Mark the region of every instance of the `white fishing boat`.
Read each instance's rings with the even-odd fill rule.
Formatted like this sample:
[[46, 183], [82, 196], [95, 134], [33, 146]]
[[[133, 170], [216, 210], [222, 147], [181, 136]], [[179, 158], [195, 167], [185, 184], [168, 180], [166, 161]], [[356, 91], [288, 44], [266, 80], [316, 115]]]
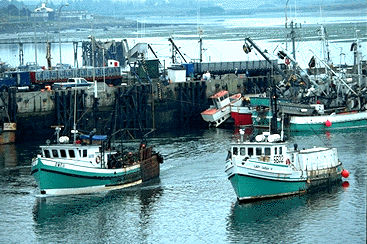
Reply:
[[218, 127], [220, 125], [228, 119], [231, 115], [231, 106], [237, 106], [241, 105], [242, 102], [240, 93], [229, 96], [229, 92], [224, 90], [217, 93], [210, 97], [212, 99], [213, 103], [209, 108], [202, 112], [201, 111], [201, 115], [204, 121], [208, 122], [210, 126]]
[[[94, 144], [88, 144], [84, 143], [80, 140], [75, 140], [69, 144], [69, 137], [62, 136], [57, 138], [57, 143], [40, 146], [41, 152], [32, 161], [31, 173], [34, 177], [39, 187], [40, 195], [54, 195], [77, 194], [87, 193], [117, 189], [133, 186], [157, 177], [159, 176], [160, 166], [163, 160], [159, 153], [154, 152], [151, 147], [147, 147], [143, 143], [137, 152], [127, 152], [123, 153], [108, 149], [103, 142], [107, 138], [104, 136], [91, 136], [90, 141], [101, 142]], [[58, 133], [61, 127], [56, 127]]]

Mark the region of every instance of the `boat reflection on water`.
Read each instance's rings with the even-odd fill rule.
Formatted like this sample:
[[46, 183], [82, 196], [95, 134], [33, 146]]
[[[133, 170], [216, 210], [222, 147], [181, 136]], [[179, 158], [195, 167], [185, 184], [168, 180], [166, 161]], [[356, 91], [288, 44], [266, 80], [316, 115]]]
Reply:
[[[302, 228], [318, 219], [323, 217], [318, 214], [323, 211], [333, 211], [337, 212], [337, 208], [342, 200], [341, 195], [343, 188], [340, 184], [324, 188], [309, 193], [304, 195], [292, 196], [253, 202], [242, 204], [237, 201], [232, 205], [230, 214], [227, 218], [227, 238], [230, 242], [241, 243], [294, 243], [300, 240], [297, 234], [304, 235], [308, 235], [302, 232]], [[246, 233], [252, 233], [247, 236]]]
[[[128, 226], [131, 228], [137, 228], [136, 233], [142, 233], [147, 227], [151, 213], [155, 203], [163, 194], [163, 190], [160, 186], [160, 180], [156, 179], [146, 184], [139, 186], [97, 194], [75, 195], [62, 196], [45, 198], [43, 197], [36, 199], [33, 211], [34, 228], [39, 242], [44, 241], [38, 238], [49, 236], [54, 236], [55, 240], [65, 237], [69, 240], [82, 243], [87, 241], [86, 236], [88, 240], [98, 243], [110, 242], [112, 238], [121, 238], [121, 231]], [[132, 226], [135, 222], [143, 223], [138, 226]], [[84, 233], [86, 229], [89, 233]]]

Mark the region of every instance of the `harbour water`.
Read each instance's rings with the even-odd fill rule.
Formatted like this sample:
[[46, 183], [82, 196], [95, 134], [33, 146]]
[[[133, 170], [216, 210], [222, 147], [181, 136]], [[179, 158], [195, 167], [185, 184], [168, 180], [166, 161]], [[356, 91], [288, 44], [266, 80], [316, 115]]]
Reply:
[[345, 168], [349, 170], [348, 187], [346, 183], [305, 195], [263, 201], [246, 204], [239, 204], [224, 171], [225, 160], [229, 143], [234, 133], [232, 129], [211, 129], [186, 132], [168, 132], [151, 139], [149, 143], [155, 145], [155, 149], [163, 155], [165, 160], [161, 167], [161, 174], [159, 180], [136, 187], [104, 193], [84, 195], [43, 198], [37, 197], [37, 186], [30, 173], [31, 158], [35, 156], [38, 150], [38, 145], [44, 143], [44, 139], [23, 141], [15, 145], [1, 145], [0, 152], [0, 243], [366, 243], [366, 198], [367, 176], [367, 130], [361, 129], [342, 131], [290, 135], [290, 143], [298, 143], [299, 147], [325, 146], [336, 147]]

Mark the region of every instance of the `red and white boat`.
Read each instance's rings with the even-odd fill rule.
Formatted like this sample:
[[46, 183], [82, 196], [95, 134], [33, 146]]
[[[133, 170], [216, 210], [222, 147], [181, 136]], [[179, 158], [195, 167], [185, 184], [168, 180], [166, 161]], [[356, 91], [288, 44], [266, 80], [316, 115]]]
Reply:
[[202, 118], [209, 123], [210, 126], [218, 127], [220, 125], [229, 118], [231, 117], [231, 107], [234, 106], [239, 106], [242, 104], [241, 95], [240, 93], [229, 96], [229, 92], [224, 90], [217, 93], [210, 97], [212, 99], [213, 103], [208, 109], [202, 112], [201, 113]]
[[234, 123], [235, 127], [239, 127], [252, 125], [253, 124], [252, 119], [252, 114], [254, 109], [248, 106], [231, 106], [231, 116], [234, 120]]

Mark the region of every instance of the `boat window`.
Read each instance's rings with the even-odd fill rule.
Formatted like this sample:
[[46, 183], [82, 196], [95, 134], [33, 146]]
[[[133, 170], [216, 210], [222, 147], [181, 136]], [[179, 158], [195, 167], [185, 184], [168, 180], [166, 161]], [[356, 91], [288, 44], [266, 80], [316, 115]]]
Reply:
[[274, 150], [274, 154], [277, 155], [278, 154], [278, 150], [277, 149], [279, 148], [275, 147]]
[[249, 147], [248, 150], [248, 155], [251, 157], [254, 153], [254, 152], [253, 148]]
[[71, 158], [75, 158], [75, 154], [74, 150], [68, 150], [69, 156]]
[[282, 154], [282, 147], [279, 147], [279, 154]]
[[256, 150], [256, 154], [257, 156], [262, 154], [262, 148], [261, 147], [257, 147]]
[[44, 155], [46, 158], [50, 158], [51, 156], [50, 155], [50, 151], [48, 150], [44, 150]]
[[58, 156], [58, 151], [55, 149], [53, 149], [52, 152], [52, 156], [55, 158], [59, 157]]
[[270, 148], [269, 147], [265, 147], [265, 154], [266, 156], [270, 155]]
[[240, 148], [240, 155], [242, 156], [246, 155], [246, 148]]
[[237, 147], [233, 147], [233, 155], [238, 155], [238, 148]]
[[60, 154], [62, 158], [66, 158], [66, 151], [63, 149], [61, 149], [60, 152]]
[[87, 157], [87, 150], [85, 148], [83, 151], [83, 157]]

